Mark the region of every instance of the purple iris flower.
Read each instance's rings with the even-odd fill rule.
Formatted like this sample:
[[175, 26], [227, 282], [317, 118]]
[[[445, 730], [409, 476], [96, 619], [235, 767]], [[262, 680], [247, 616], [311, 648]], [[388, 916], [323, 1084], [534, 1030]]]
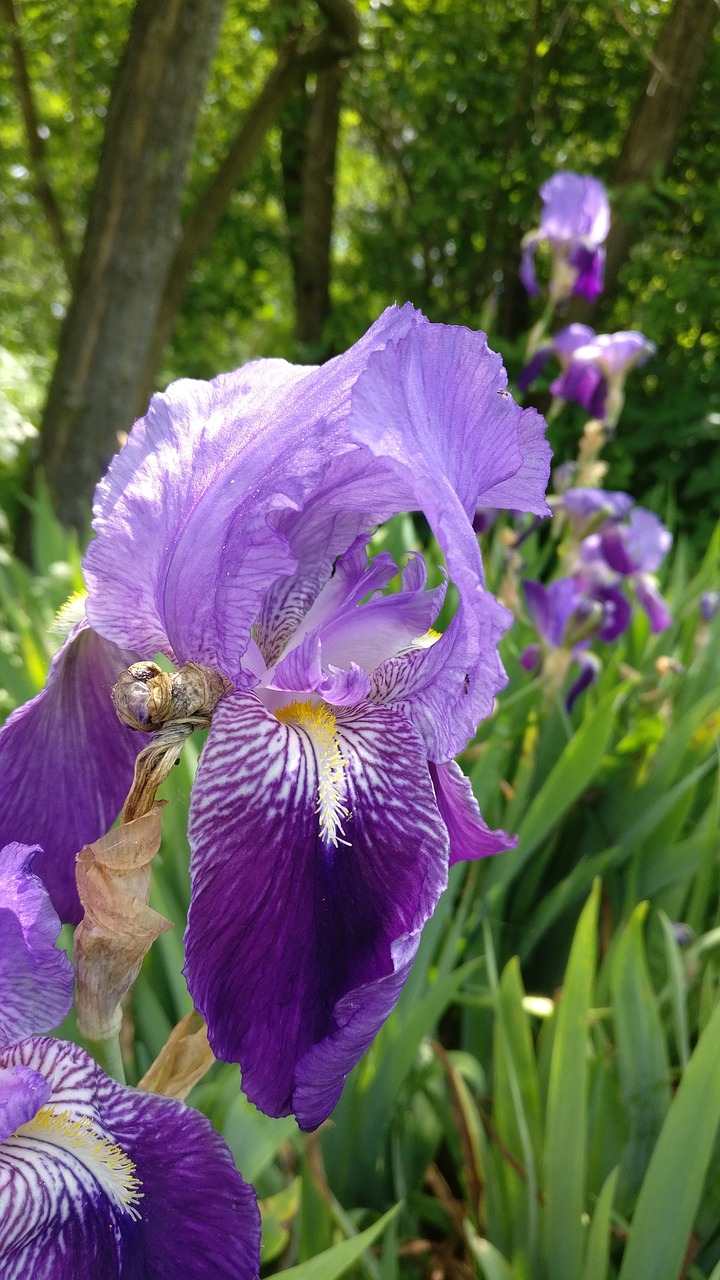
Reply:
[[592, 637], [608, 638], [602, 633], [610, 624], [610, 615], [617, 602], [613, 600], [596, 599], [584, 593], [573, 577], [554, 580], [547, 587], [538, 581], [527, 580], [523, 584], [528, 613], [542, 644], [528, 645], [519, 658], [522, 666], [529, 672], [540, 670], [543, 666], [544, 655], [562, 650], [566, 653], [568, 666], [575, 662], [579, 668], [578, 674], [570, 686], [565, 699], [567, 710], [571, 710], [579, 695], [596, 680], [600, 667], [599, 661], [595, 655], [586, 651]]
[[57, 1024], [68, 1012], [72, 998], [73, 968], [54, 944], [60, 924], [41, 882], [32, 872], [33, 848], [13, 843], [0, 851], [0, 1224], [0, 1273], [5, 1280], [74, 1280], [79, 1275], [115, 1280], [165, 1280], [183, 1273], [194, 1280], [222, 1277], [252, 1280], [258, 1271], [260, 1227], [255, 1195], [236, 1171], [230, 1152], [203, 1116], [178, 1102], [117, 1085], [79, 1046], [32, 1034]]
[[568, 368], [576, 350], [585, 346], [595, 338], [595, 331], [587, 325], [574, 323], [560, 330], [547, 341], [542, 343], [520, 374], [517, 380], [518, 389], [524, 392], [543, 372], [551, 356], [556, 356], [563, 370]]
[[611, 523], [583, 540], [580, 548], [581, 574], [586, 581], [609, 585], [620, 579], [626, 579], [633, 588], [638, 601], [648, 616], [652, 631], [656, 633], [668, 627], [672, 621], [667, 605], [659, 591], [654, 576], [672, 544], [672, 535], [655, 514], [641, 507], [634, 507], [626, 521]]
[[635, 505], [632, 496], [621, 491], [608, 491], [594, 487], [573, 487], [565, 490], [562, 494], [557, 506], [566, 512], [574, 529], [581, 534], [592, 527], [594, 531], [624, 519]]
[[[58, 655], [45, 690], [0, 731], [0, 824], [38, 841], [43, 827], [52, 856], [41, 872], [71, 918], [77, 918], [72, 866], [80, 829], [97, 837], [129, 788], [138, 741], [106, 711], [109, 679], [132, 653], [148, 659], [159, 650], [179, 664], [190, 660], [220, 672], [234, 687], [217, 704], [193, 789], [190, 816], [192, 898], [186, 938], [186, 976], [218, 1057], [240, 1062], [247, 1096], [270, 1115], [295, 1112], [302, 1127], [313, 1128], [330, 1112], [350, 1071], [391, 1011], [407, 976], [423, 929], [445, 886], [449, 862], [511, 847], [510, 836], [489, 830], [454, 759], [506, 680], [496, 646], [511, 617], [487, 591], [472, 521], [478, 506], [544, 513], [549, 457], [542, 418], [505, 394], [506, 374], [481, 333], [432, 324], [408, 305], [389, 309], [351, 350], [316, 370], [264, 359], [208, 383], [180, 381], [155, 398], [97, 489], [93, 541], [86, 556], [87, 616]], [[387, 554], [367, 559], [368, 534], [379, 523], [407, 509], [423, 511], [441, 546], [460, 604], [442, 637], [432, 631], [445, 585], [426, 590], [425, 563], [416, 555], [404, 566], [400, 591], [382, 594], [397, 570]]]
[[631, 369], [642, 365], [656, 352], [656, 345], [637, 331], [624, 331], [619, 333], [598, 335], [573, 351], [560, 376], [551, 383], [550, 389], [553, 395], [579, 404], [594, 418], [615, 423], [620, 414], [625, 378]]
[[603, 183], [593, 177], [560, 170], [541, 186], [540, 195], [544, 206], [539, 228], [528, 233], [523, 239], [520, 278], [528, 293], [535, 295], [540, 292], [533, 259], [540, 244], [548, 245], [552, 256], [550, 296], [554, 301], [562, 301], [574, 294], [583, 296], [592, 302], [603, 289], [605, 253], [603, 246], [610, 227], [610, 206]]

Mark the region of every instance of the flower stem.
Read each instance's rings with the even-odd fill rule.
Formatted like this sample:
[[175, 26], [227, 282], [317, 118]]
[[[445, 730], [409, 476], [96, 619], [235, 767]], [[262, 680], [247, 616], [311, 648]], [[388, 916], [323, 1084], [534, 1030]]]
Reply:
[[120, 1045], [119, 1033], [110, 1036], [96, 1039], [86, 1038], [85, 1041], [88, 1051], [106, 1073], [121, 1084], [126, 1084], [125, 1070]]
[[539, 320], [530, 331], [528, 336], [525, 357], [526, 361], [530, 359], [538, 349], [548, 330], [555, 314], [556, 304], [556, 300], [549, 300]]

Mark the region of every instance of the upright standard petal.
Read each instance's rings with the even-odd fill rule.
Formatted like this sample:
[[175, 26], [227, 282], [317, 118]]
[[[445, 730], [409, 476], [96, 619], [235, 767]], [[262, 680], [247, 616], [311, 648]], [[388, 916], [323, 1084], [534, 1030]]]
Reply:
[[0, 1045], [55, 1028], [68, 1013], [72, 1003], [74, 973], [68, 957], [55, 946], [60, 927], [60, 921], [50, 902], [46, 888], [31, 869], [37, 848], [12, 843], [0, 851]]
[[40, 1106], [0, 1143], [0, 1272], [4, 1280], [75, 1280], [79, 1275], [106, 1280], [174, 1280], [181, 1274], [192, 1280], [255, 1280], [259, 1261], [259, 1218], [254, 1193], [242, 1180], [227, 1148], [204, 1117], [177, 1101], [126, 1088], [109, 1079], [81, 1048], [53, 1040], [29, 1039], [0, 1052], [0, 1074], [13, 1075], [27, 1098], [29, 1077], [35, 1075], [47, 1086], [34, 1099]]
[[194, 1001], [206, 1019], [216, 1055], [241, 1063], [244, 1089], [255, 1104], [273, 1116], [294, 1111], [302, 1128], [311, 1129], [323, 1120], [339, 1096], [346, 1075], [364, 1052], [396, 1001], [418, 945], [421, 931], [447, 881], [448, 835], [437, 808], [421, 740], [404, 717], [391, 710], [372, 707], [340, 708], [297, 703], [285, 709], [279, 722], [252, 694], [230, 694], [218, 707], [199, 767], [190, 814], [193, 892], [186, 939], [186, 975]]
[[[374, 522], [366, 514], [382, 520], [395, 509], [374, 479], [366, 492], [366, 467], [347, 455], [350, 445], [344, 426], [351, 387], [367, 363], [370, 353], [425, 319], [410, 306], [389, 308], [352, 349], [318, 369], [277, 360], [260, 360], [208, 383], [180, 381], [152, 400], [147, 416], [138, 422], [97, 490], [94, 526], [97, 534], [83, 562], [89, 587], [88, 616], [98, 631], [149, 656], [158, 650], [218, 668], [234, 681], [264, 596], [271, 585], [305, 567], [310, 575], [309, 600], [333, 559]], [[315, 501], [324, 514], [321, 522], [306, 518]]]
[[607, 237], [610, 225], [610, 207], [606, 191], [602, 183], [595, 177], [562, 170], [557, 172], [540, 187], [540, 193], [544, 206], [541, 222], [541, 232], [552, 242], [567, 242], [584, 239], [588, 246], [600, 246]]
[[120, 672], [138, 658], [136, 653], [124, 651], [98, 635], [84, 621], [75, 627], [53, 660], [46, 685], [35, 698], [15, 711], [0, 730], [0, 845], [13, 840], [41, 846], [32, 867], [47, 886], [52, 902], [62, 921], [77, 923], [82, 913], [75, 883], [75, 856], [85, 844], [97, 839], [112, 825], [131, 787], [136, 756], [145, 742], [118, 720], [110, 694]]
[[[349, 429], [354, 438], [365, 445], [398, 476], [407, 489], [406, 506], [422, 508], [445, 554], [448, 572], [461, 594], [458, 612], [440, 642], [415, 660], [418, 669], [432, 669], [438, 701], [444, 701], [447, 714], [437, 734], [430, 731], [430, 757], [441, 762], [456, 754], [475, 730], [478, 720], [489, 713], [494, 695], [505, 681], [496, 651], [497, 638], [511, 619], [484, 590], [484, 574], [472, 522], [477, 506], [493, 506], [549, 514], [544, 495], [551, 454], [543, 436], [544, 422], [533, 410], [521, 410], [506, 392], [506, 375], [499, 357], [488, 350], [485, 336], [465, 329], [437, 325], [413, 328], [404, 338], [372, 356], [353, 392]], [[447, 736], [447, 719], [455, 724], [454, 734]]]

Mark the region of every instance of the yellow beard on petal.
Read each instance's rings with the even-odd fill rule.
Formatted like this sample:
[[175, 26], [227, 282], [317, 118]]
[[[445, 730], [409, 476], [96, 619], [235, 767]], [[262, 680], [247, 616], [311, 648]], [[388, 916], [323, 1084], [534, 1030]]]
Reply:
[[41, 1108], [31, 1120], [18, 1128], [12, 1138], [19, 1139], [27, 1138], [61, 1148], [71, 1154], [88, 1169], [110, 1199], [137, 1221], [141, 1216], [136, 1206], [142, 1197], [141, 1182], [135, 1175], [136, 1166], [120, 1147], [102, 1135], [87, 1116], [74, 1116], [68, 1111], [46, 1105]]
[[348, 844], [342, 837], [344, 833], [342, 822], [351, 814], [345, 804], [345, 761], [341, 753], [336, 732], [336, 719], [326, 704], [295, 701], [274, 713], [279, 721], [296, 725], [307, 733], [313, 747], [318, 771], [318, 802], [316, 810], [323, 839], [337, 847], [339, 843]]

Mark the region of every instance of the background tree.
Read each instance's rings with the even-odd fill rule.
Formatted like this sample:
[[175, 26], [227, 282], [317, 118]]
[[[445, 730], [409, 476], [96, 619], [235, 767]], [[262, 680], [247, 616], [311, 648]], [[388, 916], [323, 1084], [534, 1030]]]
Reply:
[[[598, 322], [603, 328], [638, 327], [659, 343], [660, 352], [630, 386], [621, 439], [611, 448], [612, 483], [656, 504], [672, 493], [700, 538], [720, 481], [718, 335], [713, 325], [720, 247], [715, 210], [720, 103], [711, 88], [720, 74], [714, 0], [568, 5], [562, 0], [357, 0], [361, 51], [349, 0], [292, 4], [229, 0], [205, 90], [154, 325], [131, 396], [114, 422], [116, 397], [100, 389], [87, 422], [105, 438], [86, 449], [79, 427], [67, 433], [83, 458], [65, 471], [75, 488], [85, 467], [86, 497], [77, 501], [76, 520], [104, 460], [154, 388], [179, 375], [207, 376], [263, 353], [318, 359], [353, 342], [389, 300], [410, 298], [434, 319], [486, 327], [516, 373], [523, 358], [519, 338], [534, 313], [516, 277], [520, 239], [539, 217], [538, 185], [559, 166], [594, 173], [610, 184], [613, 202], [635, 237], [614, 286], [603, 298]], [[37, 182], [41, 170], [55, 198], [73, 259], [80, 249], [112, 83], [132, 19], [131, 3], [66, 5], [17, 0], [12, 23], [3, 4], [12, 47], [21, 47], [42, 149], [33, 151], [18, 94], [17, 58], [0, 67], [0, 140], [9, 161], [0, 222], [0, 252], [6, 285], [0, 308], [6, 346], [27, 370], [37, 399], [48, 376], [69, 291], [60, 248]], [[660, 64], [670, 68], [675, 133], [642, 181], [626, 156], [656, 152], [660, 140], [648, 112], [657, 109], [645, 90]], [[705, 22], [705, 70], [670, 25], [692, 4]], [[46, 416], [43, 451], [56, 490], [52, 419]], [[342, 79], [342, 109], [320, 114], [324, 83], [334, 103]], [[291, 164], [291, 136], [302, 144]], [[561, 447], [563, 427], [552, 427]]]
[[224, 0], [138, 0], [109, 106], [106, 129], [81, 252], [73, 282], [71, 302], [61, 334], [58, 355], [41, 426], [39, 454], [62, 520], [84, 527], [88, 499], [104, 458], [112, 455], [119, 431], [127, 427], [148, 343], [157, 318], [158, 296], [166, 275], [176, 236], [181, 198], [203, 92], [222, 17]]

